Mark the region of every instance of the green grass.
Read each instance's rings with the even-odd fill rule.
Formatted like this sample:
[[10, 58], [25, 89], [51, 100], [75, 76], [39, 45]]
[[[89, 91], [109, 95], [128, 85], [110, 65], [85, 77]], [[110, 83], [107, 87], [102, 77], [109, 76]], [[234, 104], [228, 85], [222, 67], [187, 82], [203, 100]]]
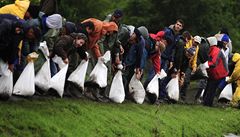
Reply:
[[30, 136], [39, 137], [63, 137], [67, 136], [78, 137], [80, 136], [85, 137], [89, 136], [91, 137], [132, 136], [136, 137], [137, 136], [149, 137], [156, 136], [165, 136], [169, 137], [176, 136], [187, 136], [191, 137], [196, 136], [207, 136], [211, 137], [216, 136], [221, 136], [228, 133], [240, 134], [240, 112], [238, 109], [228, 108], [211, 108], [198, 105], [184, 105], [176, 104], [172, 105], [164, 104], [159, 106], [146, 104], [140, 105], [130, 102], [126, 102], [122, 104], [104, 103], [95, 102], [85, 99], [50, 99], [45, 98], [41, 99], [37, 99], [14, 101], [0, 102], [0, 136], [21, 136], [25, 137]]

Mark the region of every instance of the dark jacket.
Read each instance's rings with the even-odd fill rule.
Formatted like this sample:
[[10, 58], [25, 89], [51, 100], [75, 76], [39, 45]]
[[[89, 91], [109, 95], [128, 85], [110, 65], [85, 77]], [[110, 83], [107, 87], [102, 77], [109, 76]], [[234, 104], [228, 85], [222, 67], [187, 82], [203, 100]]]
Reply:
[[55, 54], [59, 56], [64, 60], [64, 59], [68, 58], [69, 62], [68, 74], [74, 71], [77, 67], [80, 62], [80, 58], [82, 59], [86, 59], [87, 57], [85, 50], [83, 46], [79, 48], [76, 48], [73, 43], [75, 38], [74, 34], [70, 34], [72, 35], [65, 35], [60, 37], [56, 42], [54, 46], [53, 53], [54, 56]]
[[[178, 70], [183, 69], [183, 65], [184, 67], [188, 61], [187, 62], [185, 61], [189, 59], [186, 59], [185, 54], [184, 45], [185, 47], [186, 41], [181, 35], [180, 38], [178, 42], [177, 42], [175, 55], [174, 60], [174, 67]], [[188, 66], [189, 65], [185, 66], [188, 67]]]
[[[18, 52], [18, 46], [20, 42], [23, 38], [23, 33], [17, 34], [16, 35], [15, 30], [16, 26], [20, 27], [21, 25], [21, 21], [15, 16], [9, 14], [9, 16], [5, 16], [4, 14], [0, 15], [0, 56], [2, 59], [12, 65], [17, 58]], [[4, 15], [5, 17], [1, 16]]]
[[198, 56], [197, 61], [197, 65], [204, 63], [207, 61], [208, 61], [209, 46], [210, 48], [209, 44], [205, 38], [202, 38], [201, 44], [199, 46]]

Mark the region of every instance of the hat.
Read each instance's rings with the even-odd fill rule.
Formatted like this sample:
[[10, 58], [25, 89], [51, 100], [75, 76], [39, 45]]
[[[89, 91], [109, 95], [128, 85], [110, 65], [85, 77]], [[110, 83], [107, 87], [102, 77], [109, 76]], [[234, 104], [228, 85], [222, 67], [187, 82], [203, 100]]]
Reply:
[[189, 54], [193, 56], [196, 52], [196, 48], [192, 47], [191, 47], [186, 50]]
[[142, 36], [140, 31], [139, 30], [135, 28], [134, 31], [134, 32], [136, 35], [139, 40], [141, 36]]
[[207, 39], [211, 47], [212, 46], [216, 46], [217, 44], [217, 38], [215, 37], [208, 37]]
[[157, 34], [150, 34], [150, 37], [155, 40], [157, 41], [162, 39], [162, 38], [166, 39], [164, 38], [165, 36], [165, 32], [164, 31], [161, 31], [157, 32]]
[[224, 34], [221, 40], [221, 41], [226, 42], [228, 43], [229, 41], [229, 36], [226, 34]]
[[194, 36], [194, 41], [200, 44], [201, 42], [201, 37], [199, 36]]
[[114, 17], [119, 18], [123, 16], [123, 14], [122, 10], [118, 9], [116, 9], [113, 14]]
[[48, 28], [58, 29], [62, 28], [62, 16], [59, 14], [54, 14], [52, 15], [47, 17], [46, 20], [46, 24]]
[[149, 34], [148, 29], [144, 26], [140, 26], [142, 27], [138, 27], [138, 29], [142, 35], [144, 39], [148, 39], [149, 38]]
[[70, 22], [66, 22], [65, 27], [67, 31], [67, 33], [70, 33], [68, 34], [75, 32], [76, 30], [76, 25], [74, 23]]
[[135, 27], [131, 25], [129, 25], [127, 26], [130, 32], [130, 37], [134, 32]]

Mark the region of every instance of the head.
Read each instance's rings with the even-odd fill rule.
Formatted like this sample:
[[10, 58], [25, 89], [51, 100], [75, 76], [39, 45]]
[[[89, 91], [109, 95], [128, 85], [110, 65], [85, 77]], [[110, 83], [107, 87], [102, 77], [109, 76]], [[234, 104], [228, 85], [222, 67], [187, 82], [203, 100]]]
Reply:
[[29, 40], [40, 40], [41, 36], [41, 31], [39, 27], [33, 26], [31, 27], [30, 27], [25, 30], [24, 29], [25, 35], [25, 37]]
[[148, 39], [149, 38], [149, 34], [148, 29], [144, 26], [140, 26], [142, 27], [138, 27], [138, 29], [140, 32], [144, 39]]
[[135, 28], [133, 34], [130, 36], [129, 41], [131, 44], [137, 43], [141, 36], [141, 34], [139, 30]]
[[224, 34], [221, 40], [223, 42], [223, 46], [226, 47], [229, 42], [229, 36], [226, 34]]
[[112, 20], [116, 22], [120, 21], [123, 16], [123, 14], [122, 10], [118, 9], [116, 9], [113, 14], [112, 16]]
[[74, 32], [76, 32], [76, 25], [74, 23], [70, 22], [66, 22], [63, 28], [62, 29], [62, 35], [68, 35]]
[[189, 31], [184, 31], [182, 35], [185, 40], [188, 41], [192, 39], [192, 37]]
[[87, 44], [87, 41], [88, 39], [86, 35], [82, 33], [73, 33], [74, 37], [75, 35], [74, 44], [76, 48], [78, 48], [82, 47], [86, 42]]
[[12, 25], [13, 31], [16, 33], [14, 34], [21, 35], [23, 32], [23, 23], [20, 21], [15, 21], [17, 22], [13, 22]]
[[201, 37], [199, 36], [194, 36], [193, 45], [194, 46], [196, 46], [200, 44], [201, 42]]
[[174, 30], [178, 32], [179, 32], [183, 29], [184, 25], [184, 23], [182, 19], [178, 19], [174, 25]]
[[86, 22], [85, 22], [81, 24], [83, 28], [85, 28], [89, 35], [90, 34], [93, 32], [94, 32], [95, 28], [94, 24], [92, 23], [94, 22], [88, 21]]

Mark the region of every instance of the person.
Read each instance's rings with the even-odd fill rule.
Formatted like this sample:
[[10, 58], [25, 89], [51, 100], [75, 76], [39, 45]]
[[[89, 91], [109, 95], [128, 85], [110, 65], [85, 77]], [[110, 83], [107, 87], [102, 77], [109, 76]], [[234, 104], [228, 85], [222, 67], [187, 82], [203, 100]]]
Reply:
[[227, 45], [225, 46], [229, 48], [229, 54], [231, 57], [232, 53], [232, 42], [230, 38], [230, 35], [227, 28], [223, 27], [222, 27], [220, 31], [219, 30], [219, 34], [218, 32], [215, 36], [219, 42], [220, 41], [221, 41], [223, 36], [224, 36], [225, 33], [229, 38], [229, 41]]
[[[170, 26], [164, 29], [165, 35], [170, 38], [171, 42], [166, 48], [162, 54], [161, 55], [161, 68], [168, 74], [169, 74], [168, 72], [173, 66], [175, 50], [176, 50], [176, 44], [180, 38], [181, 30], [183, 29], [184, 25], [184, 24], [183, 20], [179, 19], [178, 19], [174, 25], [170, 25]], [[166, 86], [168, 82], [171, 78], [170, 79], [171, 74], [165, 78], [161, 80], [160, 96], [162, 99], [166, 99], [167, 98], [166, 87]]]
[[58, 6], [59, 0], [41, 0], [40, 3], [40, 11], [44, 13], [49, 16], [53, 14], [57, 14], [58, 12]]
[[[15, 64], [17, 64], [18, 57], [22, 57], [19, 54], [21, 50], [22, 47], [19, 47], [19, 44], [22, 40], [27, 41], [32, 41], [32, 42], [40, 38], [40, 29], [38, 28], [26, 26], [24, 20], [20, 19], [19, 18], [19, 17], [9, 14], [0, 14], [1, 29], [0, 31], [1, 39], [0, 37], [1, 51], [1, 57], [5, 59], [4, 60], [8, 62], [10, 67], [10, 70], [13, 71], [14, 65]], [[32, 48], [37, 48], [33, 46], [32, 46]]]
[[54, 56], [55, 54], [62, 58], [63, 62], [69, 65], [66, 76], [66, 83], [64, 95], [72, 97], [80, 97], [81, 95], [80, 91], [72, 90], [72, 86], [67, 80], [70, 75], [77, 67], [82, 59], [88, 60], [87, 55], [85, 52], [85, 47], [88, 40], [86, 35], [82, 33], [72, 33], [69, 35], [64, 35], [59, 38], [56, 42], [54, 46], [53, 53]]
[[234, 107], [239, 107], [240, 103], [240, 55], [239, 53], [235, 53], [232, 58], [232, 60], [235, 64], [235, 66], [233, 72], [230, 77], [227, 81], [227, 83], [235, 83], [235, 82], [237, 83], [237, 87], [232, 98], [231, 105]]
[[124, 52], [125, 50], [123, 57], [123, 65], [125, 69], [124, 68], [123, 75], [123, 81], [125, 90], [126, 98], [131, 99], [132, 97], [130, 93], [129, 94], [129, 90], [128, 86], [131, 79], [135, 72], [137, 80], [140, 80], [143, 74], [143, 70], [144, 68], [147, 55], [147, 53], [145, 47], [145, 41], [140, 32], [136, 27], [134, 30], [128, 41], [130, 41], [129, 42], [127, 46], [129, 47], [125, 47]]
[[221, 51], [217, 46], [217, 41], [216, 37], [209, 37], [207, 39], [210, 45], [209, 53], [209, 57], [208, 64], [207, 64], [209, 67], [207, 71], [208, 73], [208, 79], [207, 84], [203, 97], [203, 104], [206, 106], [211, 106], [213, 105], [213, 101], [215, 96], [217, 87], [223, 78], [224, 79], [228, 74], [228, 66], [227, 66], [225, 61], [225, 57]]
[[104, 21], [107, 22], [115, 22], [118, 26], [119, 28], [121, 24], [120, 23], [120, 22], [123, 16], [123, 11], [119, 9], [117, 9], [112, 13], [107, 15], [107, 16]]
[[82, 33], [85, 34], [89, 39], [89, 35], [90, 35], [94, 32], [95, 28], [94, 24], [92, 23], [94, 22], [89, 21], [85, 21], [87, 22], [81, 23], [81, 22], [76, 24], [76, 30], [77, 28], [76, 32], [78, 33]]
[[14, 4], [12, 4], [6, 5], [0, 8], [0, 14], [11, 14], [16, 16], [22, 19], [24, 19], [24, 17], [29, 7], [30, 3], [30, 1], [28, 0], [16, 0]]
[[65, 35], [70, 35], [72, 33], [76, 32], [77, 30], [75, 23], [68, 21], [63, 25], [63, 26], [61, 30], [60, 35], [64, 36]]

